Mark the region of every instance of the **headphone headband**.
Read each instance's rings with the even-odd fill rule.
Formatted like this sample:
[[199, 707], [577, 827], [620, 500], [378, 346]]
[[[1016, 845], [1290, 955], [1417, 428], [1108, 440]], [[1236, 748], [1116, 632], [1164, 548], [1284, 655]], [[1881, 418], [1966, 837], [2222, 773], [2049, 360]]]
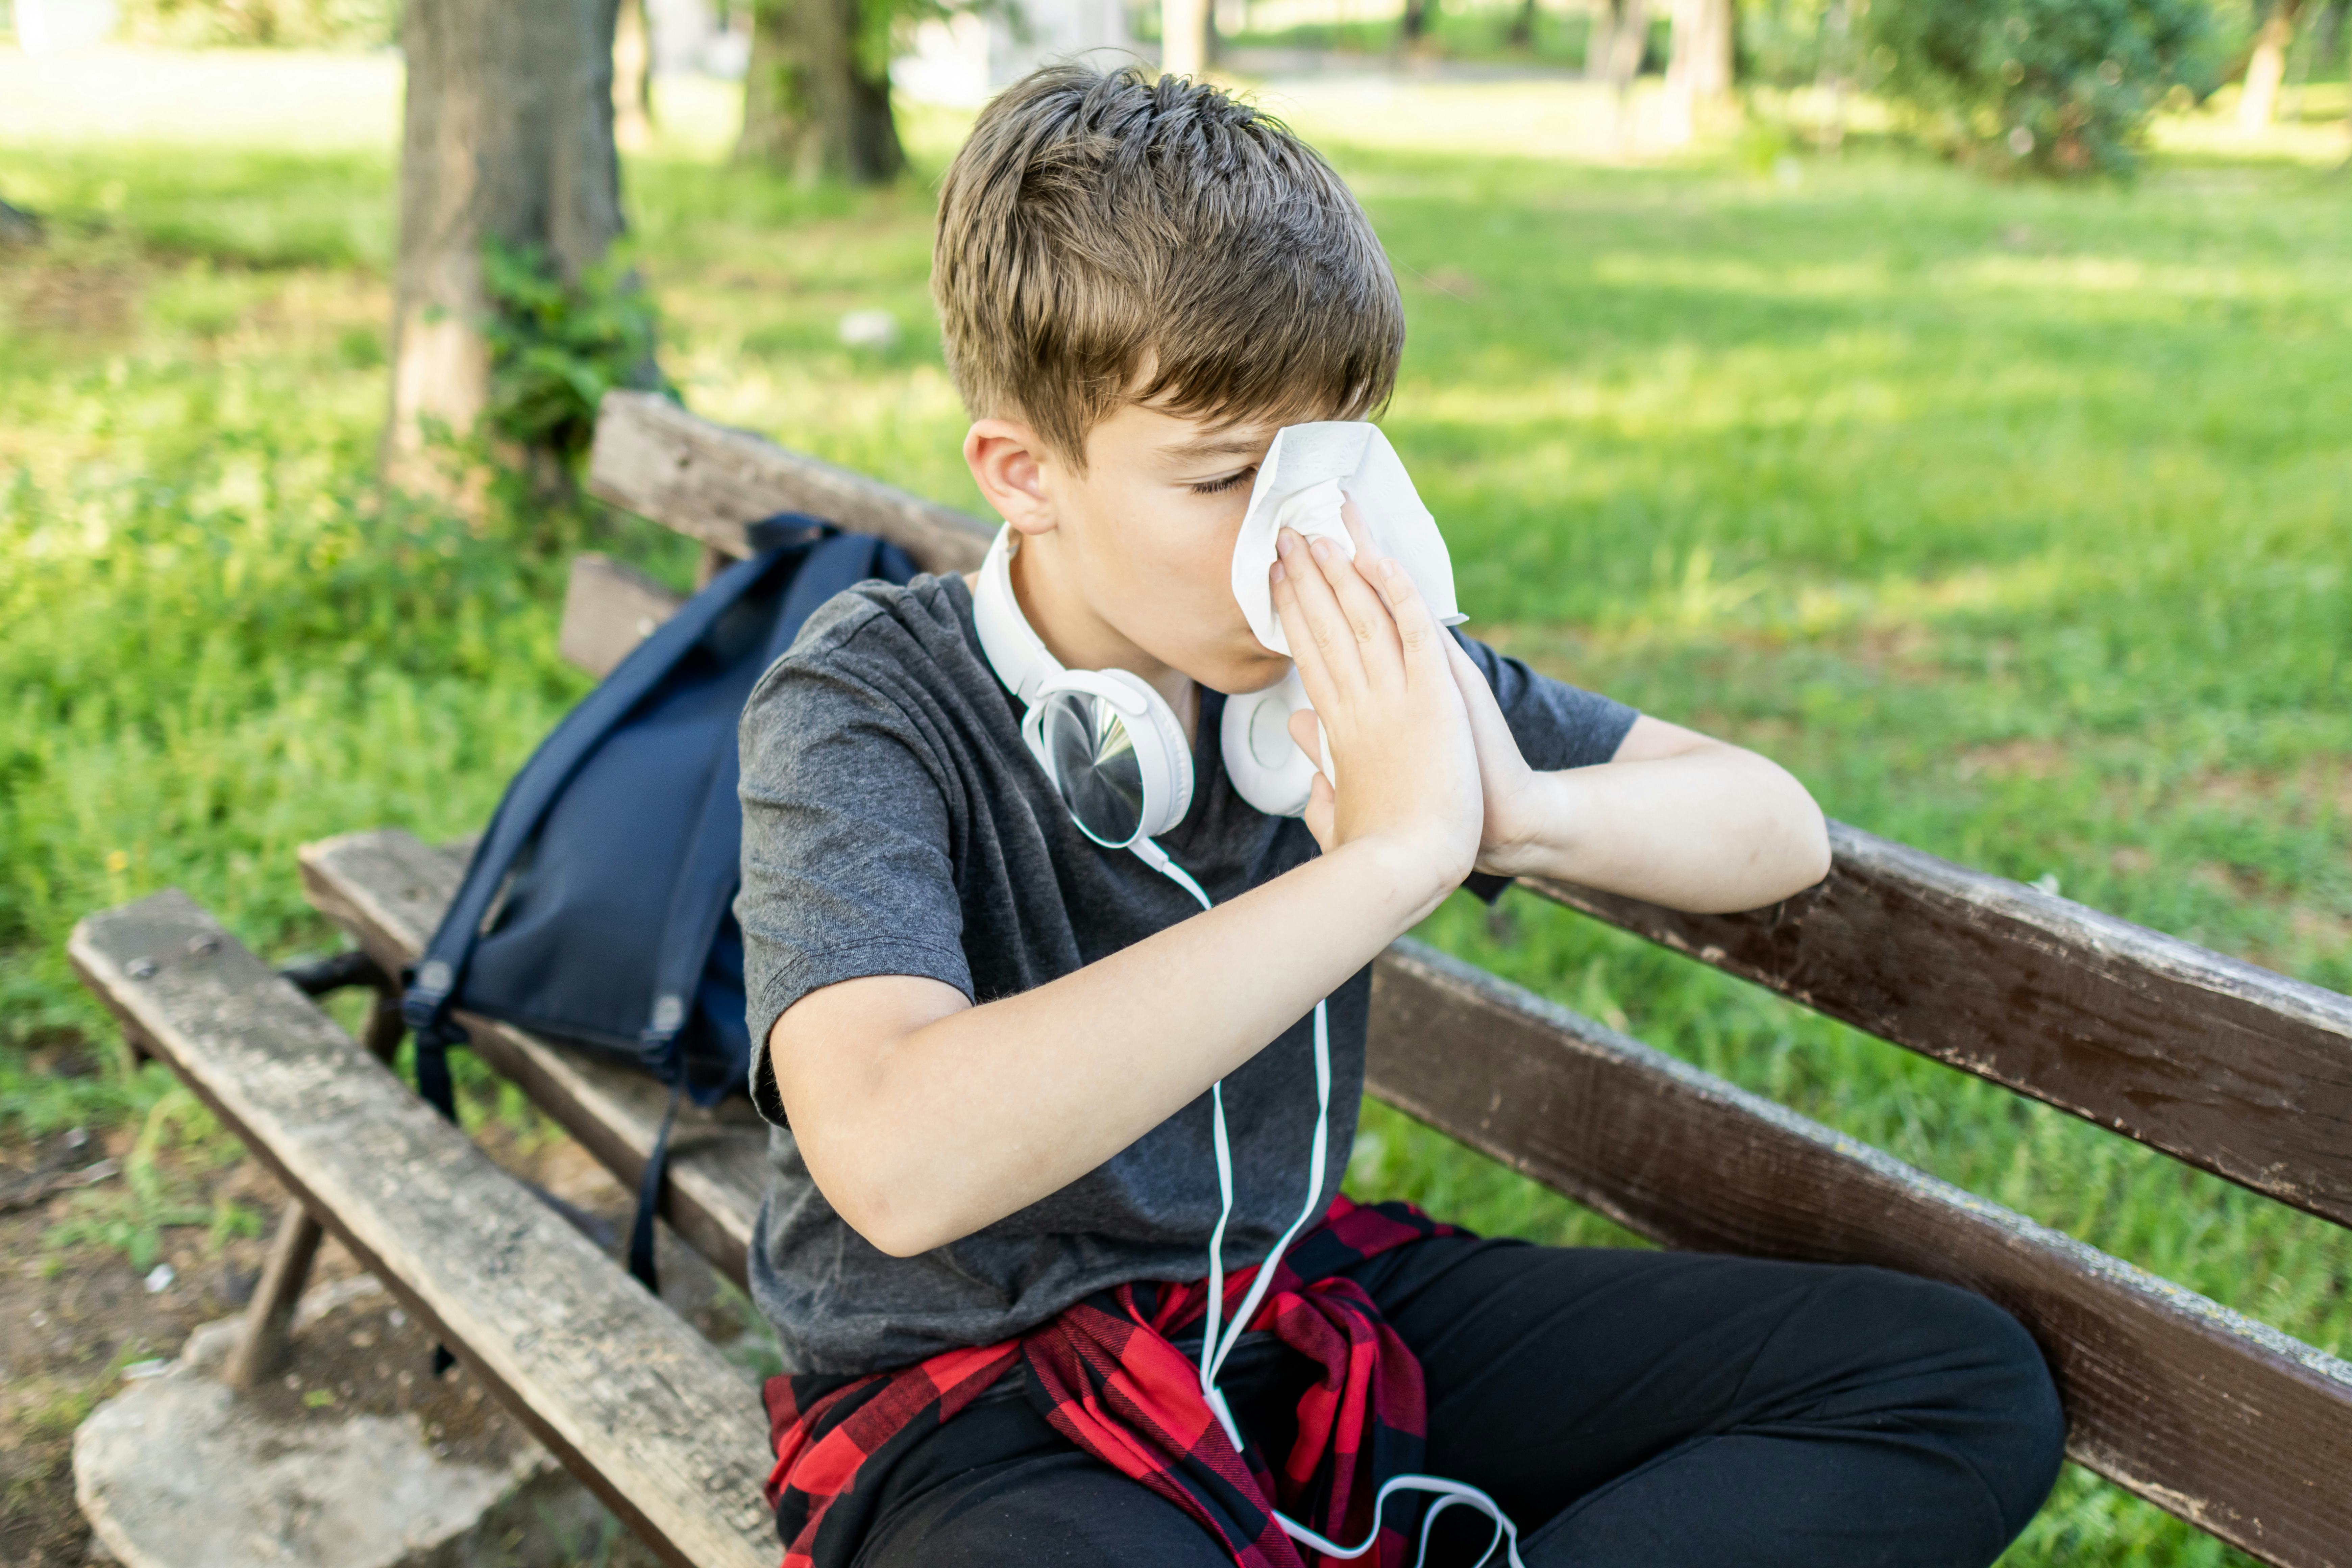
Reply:
[[1029, 625], [1019, 606], [1010, 578], [1013, 531], [1008, 523], [999, 530], [982, 563], [974, 594], [974, 620], [983, 654], [1002, 682], [1027, 706], [1033, 706], [1046, 683], [1065, 670]]

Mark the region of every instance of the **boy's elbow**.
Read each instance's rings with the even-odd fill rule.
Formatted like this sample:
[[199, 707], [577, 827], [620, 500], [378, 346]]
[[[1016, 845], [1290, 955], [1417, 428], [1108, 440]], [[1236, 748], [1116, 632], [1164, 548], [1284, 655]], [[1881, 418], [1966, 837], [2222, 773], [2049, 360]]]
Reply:
[[958, 1238], [959, 1233], [940, 1215], [916, 1204], [891, 1201], [887, 1196], [876, 1196], [861, 1204], [854, 1215], [844, 1211], [843, 1217], [861, 1237], [883, 1254], [897, 1258], [913, 1258]]
[[838, 1169], [835, 1162], [810, 1160], [810, 1173], [817, 1188], [837, 1216], [866, 1242], [889, 1258], [916, 1258], [958, 1237], [949, 1220], [908, 1188], [913, 1184], [891, 1181], [886, 1173], [870, 1169]]
[[856, 1215], [836, 1207], [836, 1211], [856, 1233], [877, 1250], [894, 1258], [913, 1258], [943, 1244], [944, 1239], [931, 1227], [909, 1221], [887, 1210], [870, 1210]]

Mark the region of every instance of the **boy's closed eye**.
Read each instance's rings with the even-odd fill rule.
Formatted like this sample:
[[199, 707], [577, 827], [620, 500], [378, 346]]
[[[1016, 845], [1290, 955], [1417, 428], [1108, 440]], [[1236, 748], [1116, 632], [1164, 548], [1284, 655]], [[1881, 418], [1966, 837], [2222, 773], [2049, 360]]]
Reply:
[[1209, 495], [1228, 491], [1251, 482], [1257, 472], [1257, 465], [1251, 465], [1234, 473], [1217, 479], [1190, 483], [1186, 487], [1195, 494]]

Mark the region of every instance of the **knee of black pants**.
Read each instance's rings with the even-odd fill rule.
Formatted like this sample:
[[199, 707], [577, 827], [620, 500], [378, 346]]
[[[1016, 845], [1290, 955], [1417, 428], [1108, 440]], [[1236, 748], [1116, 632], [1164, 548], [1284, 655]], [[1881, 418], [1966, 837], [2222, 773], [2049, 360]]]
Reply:
[[2011, 1536], [2022, 1530], [2047, 1496], [2063, 1458], [2066, 1423], [2053, 1380], [2038, 1345], [2016, 1318], [1988, 1299], [1955, 1286], [1878, 1268], [1852, 1269], [1851, 1342], [1881, 1346], [1886, 1374], [1904, 1385], [1911, 1419], [1931, 1427], [1972, 1467], [1996, 1501]]

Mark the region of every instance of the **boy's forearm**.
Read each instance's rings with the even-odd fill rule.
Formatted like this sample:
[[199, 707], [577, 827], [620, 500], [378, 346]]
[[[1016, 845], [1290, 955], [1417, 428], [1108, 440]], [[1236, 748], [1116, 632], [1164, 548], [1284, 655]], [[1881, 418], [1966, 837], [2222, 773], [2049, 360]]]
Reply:
[[1731, 912], [1764, 907], [1816, 883], [1829, 869], [1829, 850], [1822, 814], [1802, 784], [1770, 760], [1736, 746], [1716, 743], [1670, 756], [1536, 774], [1535, 831], [1491, 869], [1553, 878], [1693, 912]]
[[[927, 1022], [858, 1061], [838, 1052], [813, 1052], [786, 1090], [820, 1100], [822, 1115], [793, 1114], [804, 1157], [835, 1206], [867, 1238], [892, 1254], [912, 1255], [967, 1235], [1064, 1187], [1108, 1160], [1257, 1052], [1431, 909], [1449, 884], [1369, 842], [1345, 847], [1049, 984]], [[831, 1082], [811, 1083], [810, 1068], [833, 1075]]]

